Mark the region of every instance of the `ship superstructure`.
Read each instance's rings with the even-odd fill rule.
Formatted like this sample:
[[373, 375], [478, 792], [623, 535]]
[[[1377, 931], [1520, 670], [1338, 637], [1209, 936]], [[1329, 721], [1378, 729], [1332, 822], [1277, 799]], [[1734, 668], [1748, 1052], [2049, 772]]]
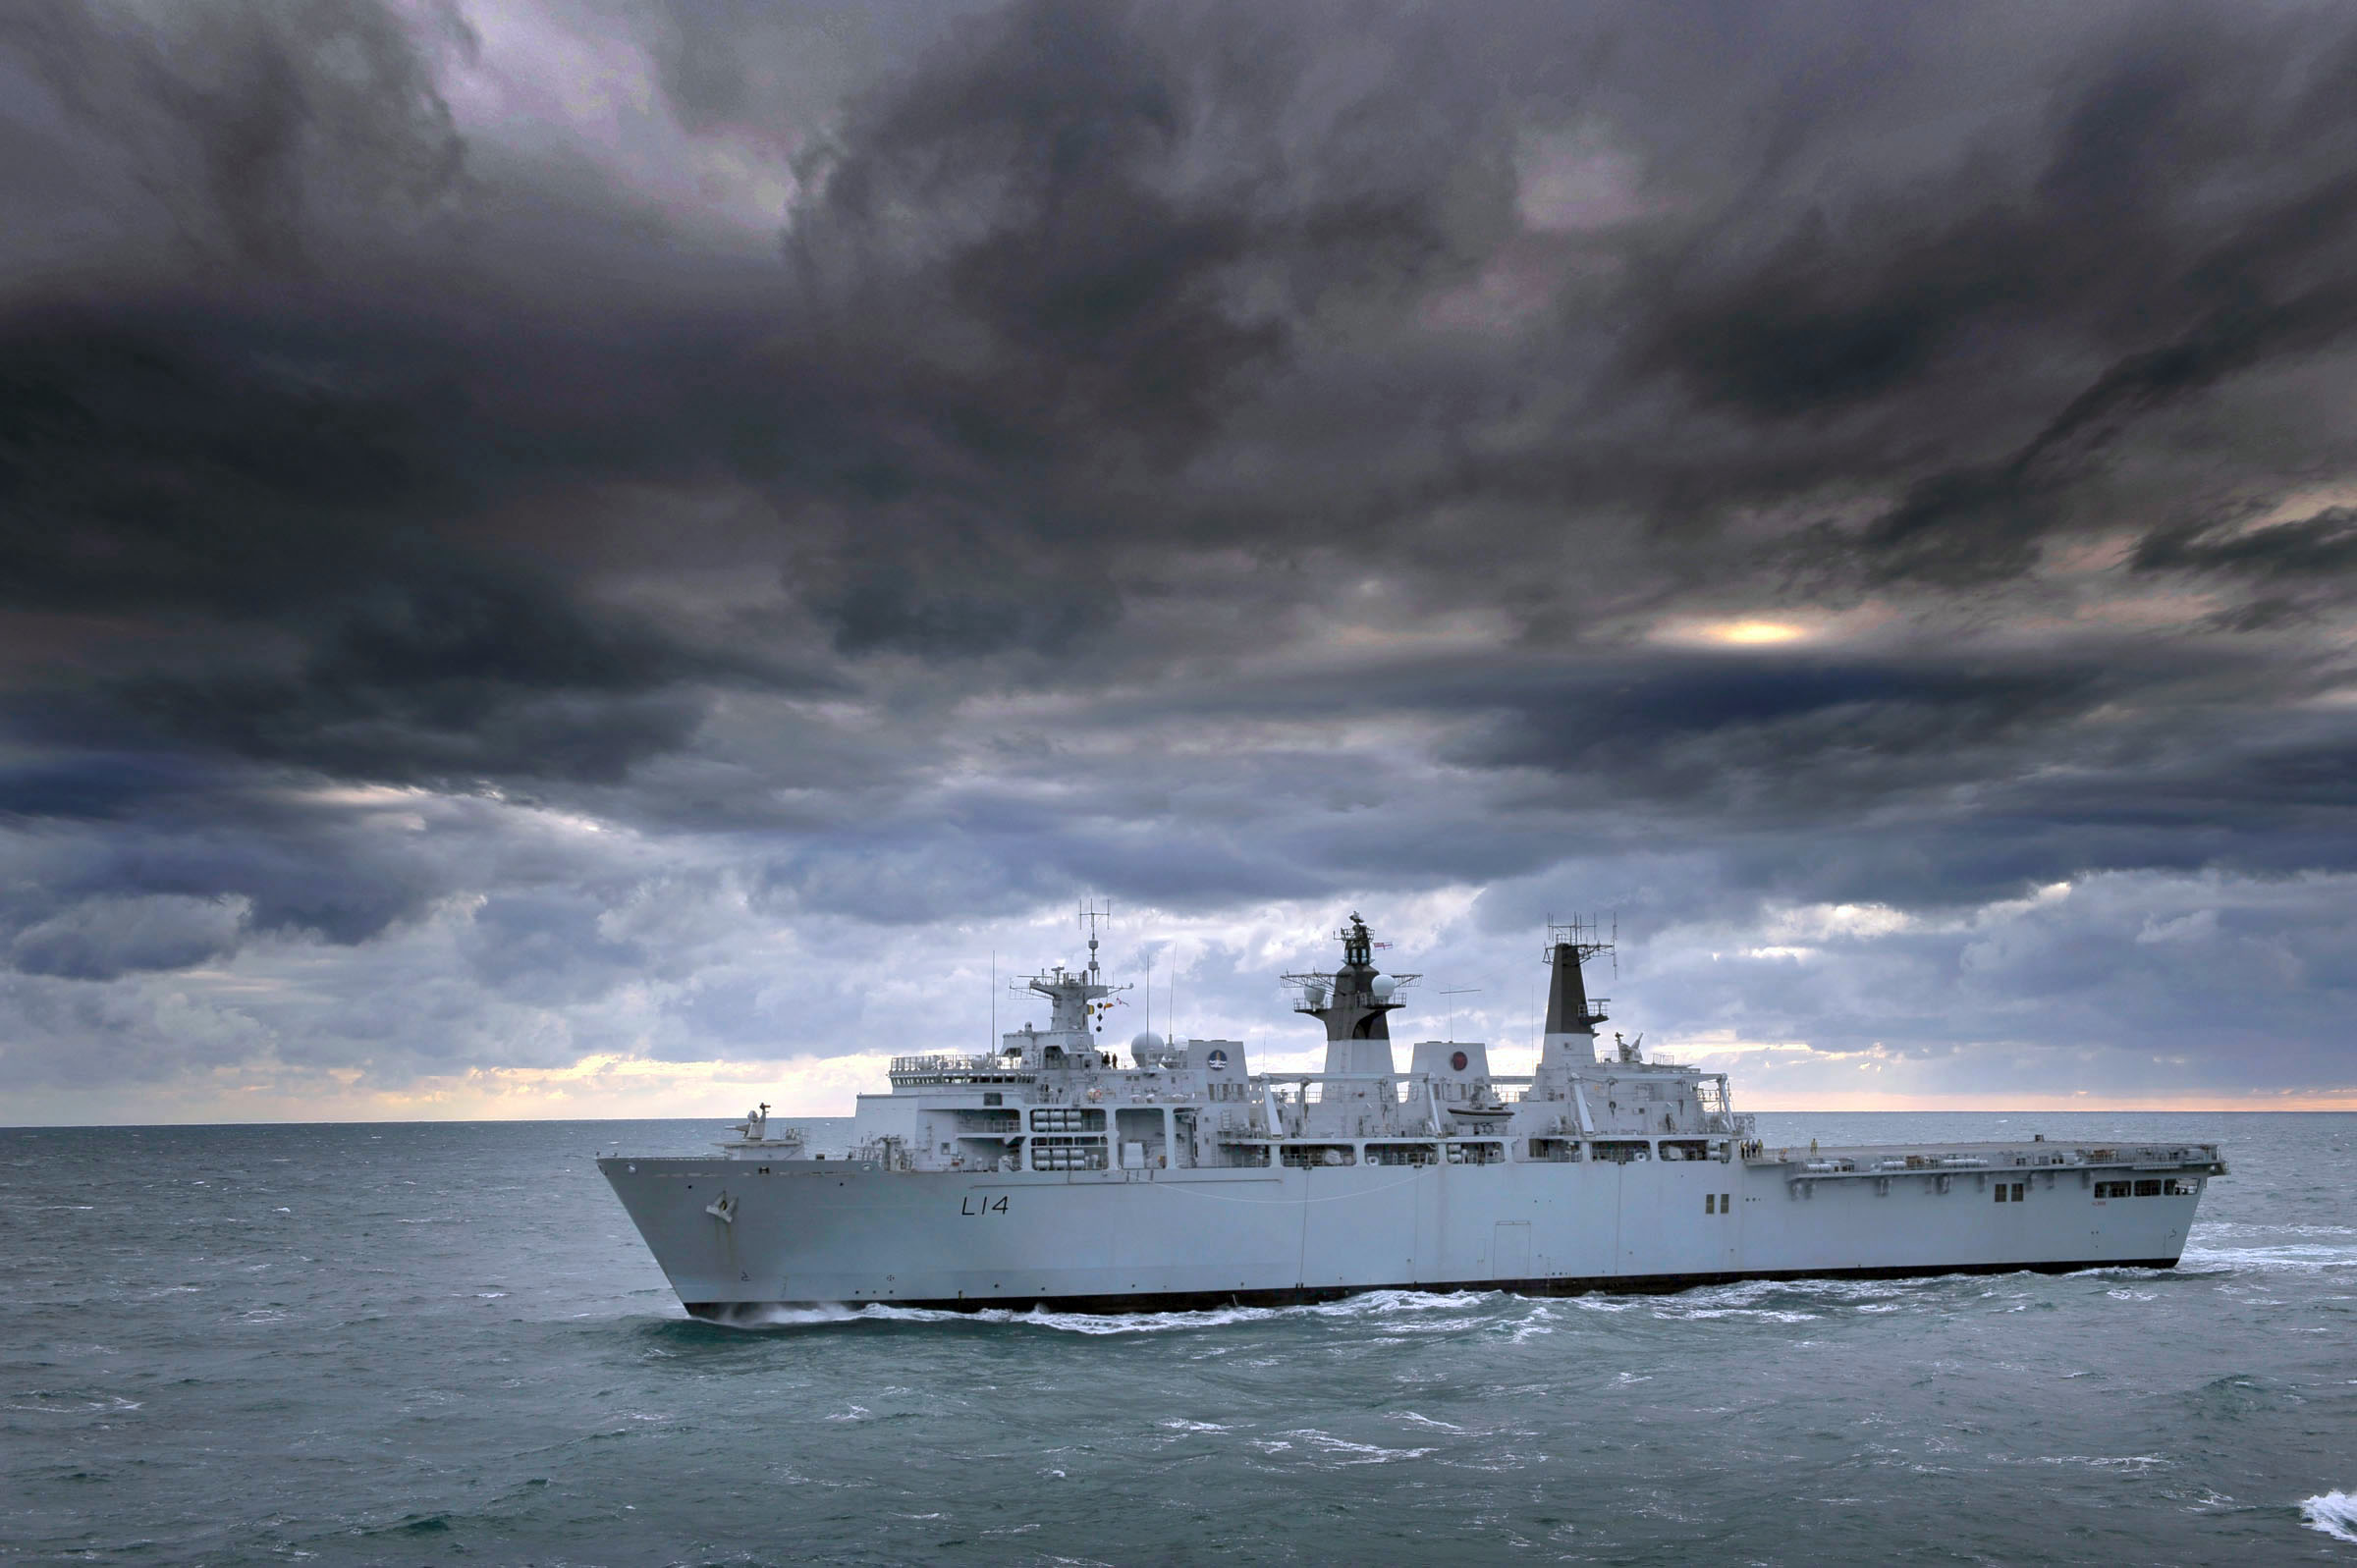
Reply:
[[1105, 982], [1092, 924], [1085, 964], [1023, 977], [1021, 993], [1048, 1005], [1045, 1028], [1026, 1021], [990, 1054], [929, 1053], [893, 1058], [889, 1091], [859, 1096], [850, 1155], [814, 1155], [756, 1110], [716, 1160], [612, 1157], [599, 1162], [689, 1312], [710, 1317], [767, 1302], [885, 1302], [956, 1308], [1042, 1304], [1092, 1311], [1310, 1301], [1377, 1288], [1504, 1288], [1535, 1293], [1672, 1288], [1740, 1278], [2173, 1266], [2205, 1183], [2226, 1169], [2215, 1144], [2135, 1147], [2049, 1142], [1770, 1149], [1730, 1102], [1727, 1076], [1645, 1055], [1640, 1037], [1598, 1049], [1607, 1001], [1587, 994], [1582, 966], [1611, 949], [1592, 925], [1550, 926], [1543, 958], [1552, 970], [1546, 1023], [1531, 1075], [1493, 1074], [1483, 1042], [1419, 1041], [1401, 1069], [1389, 1031], [1414, 976], [1382, 973], [1370, 928], [1354, 913], [1342, 931], [1339, 967], [1284, 977], [1294, 1008], [1325, 1026], [1321, 1071], [1252, 1073], [1243, 1042], [1136, 1035], [1125, 1066], [1104, 1044], [1105, 1020], [1125, 988]]

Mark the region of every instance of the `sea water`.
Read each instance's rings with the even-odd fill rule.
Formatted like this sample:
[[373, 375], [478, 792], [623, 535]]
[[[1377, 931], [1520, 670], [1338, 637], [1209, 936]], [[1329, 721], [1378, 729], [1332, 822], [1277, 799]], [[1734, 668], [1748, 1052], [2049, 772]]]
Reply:
[[[1654, 1297], [1387, 1292], [1317, 1307], [1140, 1316], [800, 1311], [744, 1328], [687, 1321], [590, 1161], [599, 1150], [691, 1155], [723, 1133], [718, 1123], [534, 1123], [0, 1130], [0, 1561], [169, 1564], [1715, 1563], [2357, 1563], [2357, 1115], [1764, 1115], [1769, 1143], [2015, 1137], [2223, 1142], [2233, 1174], [2210, 1185], [2180, 1269], [1867, 1282], [1748, 1283]], [[845, 1123], [809, 1122], [817, 1148], [842, 1141]]]

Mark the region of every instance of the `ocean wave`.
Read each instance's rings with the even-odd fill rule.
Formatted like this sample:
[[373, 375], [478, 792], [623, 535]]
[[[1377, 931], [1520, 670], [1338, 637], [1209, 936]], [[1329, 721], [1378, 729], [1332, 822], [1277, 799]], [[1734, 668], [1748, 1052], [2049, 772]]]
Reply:
[[50, 1415], [127, 1414], [141, 1409], [144, 1402], [116, 1395], [70, 1393], [34, 1389], [0, 1407], [11, 1411]]
[[1438, 1450], [1431, 1447], [1397, 1449], [1347, 1440], [1317, 1429], [1300, 1429], [1284, 1433], [1283, 1436], [1302, 1439], [1305, 1446], [1314, 1450], [1326, 1466], [1356, 1466], [1425, 1458]]
[[2357, 1267], [2357, 1249], [2330, 1247], [2312, 1244], [2294, 1244], [2273, 1247], [2212, 1249], [2188, 1246], [2180, 1261], [2180, 1270], [2207, 1271], [2306, 1271]]
[[2318, 1224], [2221, 1220], [2200, 1222], [2195, 1228], [2195, 1236], [2204, 1240], [2229, 1235], [2283, 1236], [2357, 1236], [2357, 1226], [2334, 1224]]
[[2304, 1524], [2342, 1542], [2357, 1543], [2357, 1496], [2335, 1489], [2304, 1500], [2299, 1505]]

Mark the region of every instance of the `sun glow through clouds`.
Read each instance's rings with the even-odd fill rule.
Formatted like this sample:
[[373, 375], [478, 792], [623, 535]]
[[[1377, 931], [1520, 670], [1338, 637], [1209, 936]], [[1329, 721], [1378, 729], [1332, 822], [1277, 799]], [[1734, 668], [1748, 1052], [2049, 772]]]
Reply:
[[1802, 628], [1792, 624], [1753, 620], [1719, 623], [1706, 628], [1705, 634], [1714, 640], [1730, 644], [1751, 645], [1777, 644], [1800, 639], [1806, 634]]

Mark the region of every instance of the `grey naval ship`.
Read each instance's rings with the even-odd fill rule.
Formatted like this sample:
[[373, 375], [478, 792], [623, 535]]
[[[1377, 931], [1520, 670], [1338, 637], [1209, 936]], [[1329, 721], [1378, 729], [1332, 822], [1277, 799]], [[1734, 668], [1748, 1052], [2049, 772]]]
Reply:
[[908, 1054], [891, 1060], [889, 1093], [860, 1095], [850, 1153], [814, 1154], [757, 1108], [711, 1158], [601, 1158], [601, 1167], [689, 1314], [722, 1319], [774, 1303], [1132, 1311], [1314, 1302], [1369, 1290], [1659, 1291], [1742, 1279], [2173, 1267], [2209, 1178], [2226, 1173], [2218, 1146], [2049, 1142], [1768, 1147], [1730, 1103], [1727, 1076], [1643, 1054], [1641, 1039], [1598, 1046], [1606, 1000], [1587, 995], [1582, 965], [1610, 948], [1592, 926], [1550, 927], [1544, 956], [1553, 971], [1541, 1052], [1530, 1076], [1493, 1074], [1482, 1042], [1420, 1041], [1401, 1071], [1389, 1031], [1412, 976], [1381, 973], [1368, 926], [1352, 914], [1334, 971], [1285, 977], [1295, 1009], [1325, 1025], [1323, 1071], [1255, 1073], [1237, 1040], [1134, 1038], [1126, 1067], [1103, 1044], [1104, 1019], [1124, 988], [1105, 983], [1092, 925], [1084, 966], [1027, 977], [1018, 988], [1047, 1005], [1047, 1026], [1006, 1032], [996, 1053]]

